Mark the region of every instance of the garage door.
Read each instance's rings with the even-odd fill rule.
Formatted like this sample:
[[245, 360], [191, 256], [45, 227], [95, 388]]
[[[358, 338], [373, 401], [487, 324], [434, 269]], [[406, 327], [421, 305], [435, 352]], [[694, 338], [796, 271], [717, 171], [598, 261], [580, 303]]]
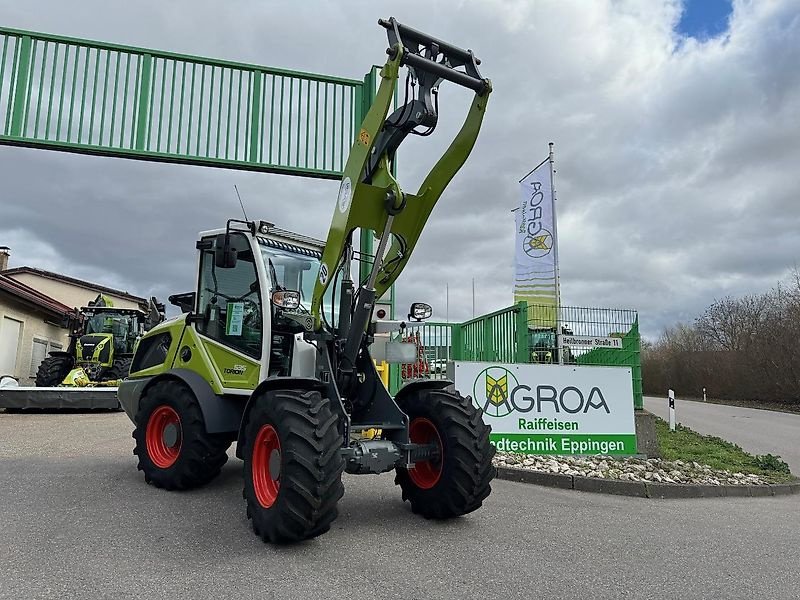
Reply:
[[0, 327], [0, 375], [16, 375], [18, 347], [20, 341], [23, 323], [20, 321], [7, 317], [3, 317]]

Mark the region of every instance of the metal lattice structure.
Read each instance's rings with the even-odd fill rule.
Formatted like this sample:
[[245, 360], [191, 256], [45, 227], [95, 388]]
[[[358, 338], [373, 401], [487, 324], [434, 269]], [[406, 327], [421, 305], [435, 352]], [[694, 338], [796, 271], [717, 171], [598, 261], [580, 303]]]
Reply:
[[371, 71], [362, 81], [341, 78], [5, 28], [0, 28], [0, 144], [149, 160], [336, 179], [340, 177], [358, 127], [374, 96], [375, 74]]

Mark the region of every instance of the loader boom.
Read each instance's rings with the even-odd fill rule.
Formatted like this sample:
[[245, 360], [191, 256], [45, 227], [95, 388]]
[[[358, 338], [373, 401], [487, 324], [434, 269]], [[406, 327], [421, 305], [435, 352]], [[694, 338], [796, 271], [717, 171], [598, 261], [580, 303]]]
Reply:
[[[347, 331], [338, 330], [345, 341], [347, 360], [354, 361], [375, 300], [387, 291], [403, 270], [439, 197], [469, 156], [479, 132], [491, 88], [489, 80], [481, 77], [477, 66], [480, 62], [472, 53], [405, 26], [391, 19], [378, 21], [387, 31], [390, 46], [387, 50], [388, 58], [380, 72], [381, 81], [375, 100], [360, 126], [346, 164], [313, 295], [312, 306], [316, 329], [321, 329], [324, 321], [321, 311], [323, 295], [343, 267], [349, 268], [349, 248], [354, 230], [359, 227], [363, 234], [377, 236], [379, 242], [369, 278], [360, 284], [356, 303], [345, 318]], [[416, 194], [405, 194], [391, 171], [396, 150], [409, 133], [427, 135], [435, 128], [438, 118], [438, 87], [444, 79], [473, 90], [475, 96], [465, 121], [452, 143], [430, 171]], [[401, 66], [407, 67], [409, 76], [416, 84], [416, 97], [408, 98], [408, 80], [403, 104], [387, 117], [398, 83]]]

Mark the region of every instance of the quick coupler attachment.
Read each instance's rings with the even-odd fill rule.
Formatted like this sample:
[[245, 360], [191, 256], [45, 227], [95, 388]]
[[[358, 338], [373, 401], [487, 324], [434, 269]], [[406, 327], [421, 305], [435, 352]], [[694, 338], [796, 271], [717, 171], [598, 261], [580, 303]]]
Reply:
[[[378, 24], [387, 29], [389, 48], [386, 53], [393, 58], [392, 54], [396, 54], [395, 46], [399, 44], [404, 49], [401, 63], [416, 70], [419, 79], [420, 72], [427, 73], [470, 89], [481, 95], [489, 91], [490, 83], [482, 77], [478, 69], [480, 61], [470, 50], [465, 50], [400, 23], [393, 16], [387, 20], [379, 19]], [[464, 71], [455, 70], [463, 65]]]

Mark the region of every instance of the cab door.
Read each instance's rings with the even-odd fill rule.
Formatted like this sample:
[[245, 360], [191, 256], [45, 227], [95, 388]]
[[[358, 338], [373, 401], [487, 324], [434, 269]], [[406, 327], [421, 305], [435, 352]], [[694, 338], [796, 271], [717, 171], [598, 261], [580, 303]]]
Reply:
[[191, 327], [196, 333], [204, 361], [224, 390], [253, 390], [260, 381], [265, 335], [263, 302], [259, 282], [259, 272], [263, 273], [263, 265], [259, 254], [254, 255], [250, 241], [244, 234], [231, 232], [231, 247], [237, 250], [237, 262], [233, 268], [221, 268], [214, 266], [214, 237], [204, 239], [212, 242], [212, 248], [201, 250], [196, 311], [199, 317]]

